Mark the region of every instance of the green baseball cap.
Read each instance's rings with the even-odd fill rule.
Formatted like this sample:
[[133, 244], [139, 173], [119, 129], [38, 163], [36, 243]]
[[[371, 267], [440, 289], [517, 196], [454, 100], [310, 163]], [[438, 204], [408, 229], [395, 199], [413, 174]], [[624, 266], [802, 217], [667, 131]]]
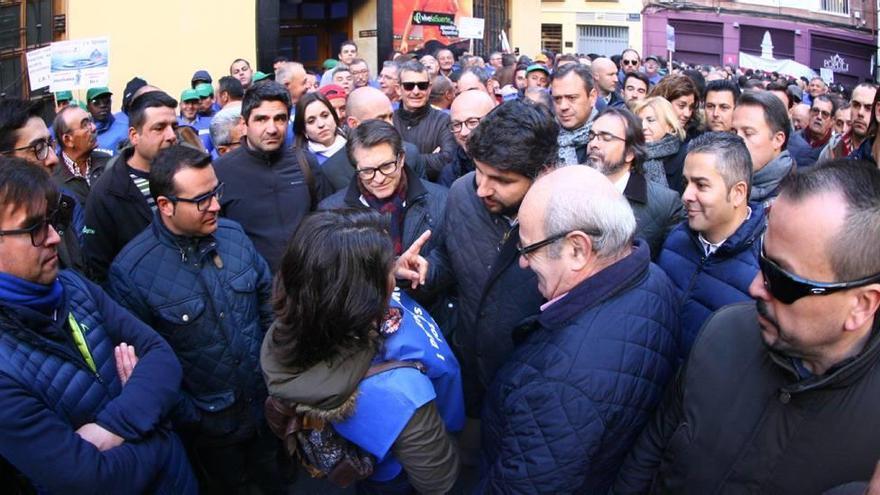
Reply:
[[106, 94], [108, 95], [112, 95], [112, 93], [108, 87], [97, 87], [95, 88], [90, 88], [87, 92], [87, 96], [86, 100], [89, 101], [93, 100], [93, 99]]
[[550, 76], [550, 70], [545, 66], [541, 64], [535, 64], [529, 65], [526, 70], [526, 74], [528, 74], [534, 71], [540, 71], [544, 72], [547, 76]]
[[268, 78], [268, 74], [264, 73], [260, 71], [255, 71], [252, 77], [252, 82], [257, 82], [265, 79]]
[[195, 91], [198, 93], [199, 97], [209, 97], [209, 96], [213, 97], [213, 93], [214, 93], [212, 85], [207, 83], [202, 83], [196, 86]]
[[56, 93], [55, 94], [55, 98], [57, 102], [61, 102], [73, 100], [73, 95], [71, 91], [60, 91]]
[[326, 70], [330, 70], [334, 69], [339, 62], [335, 59], [327, 59], [322, 63], [322, 67]]
[[194, 89], [186, 89], [181, 93], [180, 100], [181, 101], [199, 100], [200, 98], [199, 92]]
[[70, 105], [78, 107], [87, 110], [87, 105], [83, 102], [79, 100], [74, 99], [73, 101], [72, 99]]

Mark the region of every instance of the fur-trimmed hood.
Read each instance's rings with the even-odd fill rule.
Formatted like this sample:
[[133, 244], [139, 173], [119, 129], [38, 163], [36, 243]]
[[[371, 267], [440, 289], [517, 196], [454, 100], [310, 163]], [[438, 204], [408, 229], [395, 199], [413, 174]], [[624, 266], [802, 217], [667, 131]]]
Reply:
[[369, 346], [364, 349], [350, 351], [330, 362], [322, 362], [304, 370], [298, 370], [280, 363], [274, 349], [273, 338], [274, 324], [264, 338], [261, 350], [261, 364], [269, 394], [284, 401], [297, 404], [297, 411], [328, 421], [340, 421], [353, 414], [358, 385], [365, 375], [375, 354], [375, 349]]

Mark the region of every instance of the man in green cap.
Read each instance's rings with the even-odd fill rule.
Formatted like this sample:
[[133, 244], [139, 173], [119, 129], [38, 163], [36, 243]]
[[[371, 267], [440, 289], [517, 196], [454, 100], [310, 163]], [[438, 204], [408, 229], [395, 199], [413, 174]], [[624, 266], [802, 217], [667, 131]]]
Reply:
[[73, 95], [71, 91], [60, 91], [55, 93], [56, 113], [66, 106], [70, 105], [73, 99]]
[[186, 89], [181, 93], [180, 100], [180, 114], [178, 118], [178, 124], [190, 126], [196, 128], [200, 120], [199, 112], [200, 102], [200, 94], [194, 89]]
[[113, 93], [106, 87], [94, 87], [87, 90], [86, 105], [87, 109], [91, 116], [97, 130], [98, 149], [110, 154], [111, 156], [115, 154], [119, 143], [128, 137], [128, 126], [121, 123], [117, 123], [115, 117], [111, 112], [112, 96]]
[[207, 83], [204, 83], [197, 85], [195, 89], [198, 93], [200, 101], [198, 113], [201, 116], [210, 118], [220, 108], [215, 108], [214, 99], [214, 90], [212, 85]]
[[269, 77], [268, 74], [265, 73], [261, 71], [255, 71], [252, 78], [252, 83], [255, 83], [265, 79]]

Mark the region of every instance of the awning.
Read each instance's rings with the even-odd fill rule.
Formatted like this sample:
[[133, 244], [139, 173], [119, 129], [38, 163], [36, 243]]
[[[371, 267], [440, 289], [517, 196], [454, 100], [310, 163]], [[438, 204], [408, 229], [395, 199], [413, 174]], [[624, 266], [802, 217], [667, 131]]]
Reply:
[[816, 73], [808, 67], [793, 60], [770, 59], [748, 54], [740, 51], [739, 56], [739, 67], [746, 69], [759, 69], [766, 72], [777, 72], [782, 74], [799, 78], [802, 77], [809, 79], [816, 77]]

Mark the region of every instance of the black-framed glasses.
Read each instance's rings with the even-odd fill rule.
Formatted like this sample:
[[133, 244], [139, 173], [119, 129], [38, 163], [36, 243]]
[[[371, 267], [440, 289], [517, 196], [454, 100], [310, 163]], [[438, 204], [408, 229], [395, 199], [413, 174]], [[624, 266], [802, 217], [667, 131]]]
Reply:
[[210, 207], [214, 198], [216, 198], [219, 202], [222, 198], [224, 187], [224, 183], [219, 183], [212, 191], [193, 198], [185, 198], [169, 195], [165, 196], [174, 203], [181, 202], [196, 204], [195, 205], [198, 211], [202, 212], [207, 211]]
[[640, 63], [639, 62], [638, 60], [630, 60], [624, 59], [621, 61], [622, 65], [629, 65], [636, 66]]
[[832, 114], [828, 111], [819, 109], [819, 108], [814, 107], [810, 109], [810, 113], [814, 115], [820, 115], [824, 118], [830, 118]]
[[55, 228], [60, 217], [58, 208], [34, 224], [28, 227], [20, 229], [0, 230], [0, 236], [20, 235], [29, 234], [33, 247], [38, 247], [43, 246], [47, 239], [49, 234], [49, 226]]
[[430, 82], [426, 81], [422, 81], [418, 82], [402, 82], [401, 85], [405, 91], [411, 91], [418, 86], [418, 90], [425, 91], [430, 87]]
[[18, 151], [24, 151], [31, 150], [37, 161], [44, 161], [48, 156], [50, 149], [54, 150], [57, 144], [53, 137], [49, 137], [37, 141], [27, 146], [17, 148], [1, 153], [8, 155]]
[[463, 127], [465, 127], [469, 130], [473, 130], [478, 126], [482, 119], [480, 118], [470, 118], [460, 122], [456, 121], [452, 122], [449, 127], [452, 133], [460, 133]]
[[612, 133], [601, 131], [597, 133], [589, 131], [587, 136], [588, 138], [588, 142], [590, 142], [597, 138], [604, 142], [610, 142], [614, 140], [626, 141], [625, 139], [614, 135]]
[[762, 247], [758, 262], [766, 290], [772, 294], [774, 298], [785, 304], [791, 304], [803, 297], [814, 295], [827, 295], [836, 292], [880, 282], [880, 273], [864, 278], [847, 282], [827, 283], [814, 281], [797, 276], [784, 270], [767, 257]]
[[399, 154], [396, 158], [390, 161], [383, 163], [376, 167], [362, 168], [357, 169], [358, 177], [366, 181], [372, 180], [377, 172], [378, 172], [387, 177], [392, 174], [398, 169], [400, 162], [400, 158]]

